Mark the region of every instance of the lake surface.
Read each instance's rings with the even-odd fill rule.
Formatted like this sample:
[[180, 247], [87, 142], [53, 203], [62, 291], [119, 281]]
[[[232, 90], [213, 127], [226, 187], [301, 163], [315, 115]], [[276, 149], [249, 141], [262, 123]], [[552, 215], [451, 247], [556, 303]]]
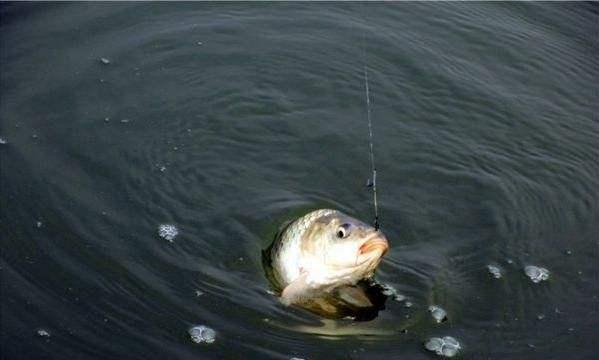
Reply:
[[[1, 4], [0, 9], [0, 139], [0, 159], [1, 309], [1, 359], [412, 359], [438, 358], [422, 346], [429, 337], [453, 336], [461, 343], [461, 359], [595, 359], [599, 332], [599, 66], [598, 5], [578, 3], [467, 3], [321, 4], [118, 3]], [[406, 301], [388, 300], [377, 318], [368, 322], [326, 321], [299, 309], [285, 307], [271, 294], [261, 264], [261, 250], [267, 247], [280, 224], [311, 209], [331, 206], [367, 222], [373, 217], [371, 194], [364, 184], [370, 175], [363, 70], [369, 68], [381, 225], [392, 246], [377, 272], [377, 280], [396, 289]], [[194, 344], [187, 329], [200, 323], [217, 331], [213, 344]], [[544, 266], [551, 272], [549, 280], [534, 284], [522, 271], [526, 265]], [[437, 304], [447, 311], [449, 320], [437, 325], [426, 309]], [[172, 242], [158, 236], [160, 224], [173, 224], [179, 232]], [[486, 270], [489, 264], [501, 267], [504, 276], [497, 280]]]

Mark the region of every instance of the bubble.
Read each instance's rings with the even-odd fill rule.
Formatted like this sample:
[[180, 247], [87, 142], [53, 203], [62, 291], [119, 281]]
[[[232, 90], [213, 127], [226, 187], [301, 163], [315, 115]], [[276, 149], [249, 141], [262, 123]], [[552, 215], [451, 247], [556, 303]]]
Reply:
[[43, 224], [41, 221], [37, 221], [36, 223], [36, 227], [39, 228], [41, 228]]
[[404, 301], [406, 300], [406, 296], [405, 296], [401, 294], [395, 294], [393, 297], [394, 300], [400, 302]]
[[166, 224], [161, 224], [158, 230], [159, 236], [163, 238], [168, 241], [172, 242], [174, 239], [178, 234], [178, 230], [174, 225]]
[[305, 360], [303, 358], [293, 357], [291, 358], [289, 359], [291, 360]]
[[193, 342], [198, 344], [203, 343], [209, 344], [215, 342], [216, 332], [212, 329], [203, 325], [198, 325], [191, 328], [188, 332]]
[[390, 285], [386, 284], [381, 284], [382, 289], [383, 287], [382, 293], [383, 295], [388, 296], [392, 296], [397, 295], [397, 290]]
[[9, 142], [5, 139], [0, 137], [0, 145], [4, 145], [8, 143]]
[[527, 276], [531, 279], [533, 283], [538, 283], [541, 281], [547, 280], [549, 278], [550, 272], [546, 268], [529, 265], [524, 268], [524, 271]]
[[425, 348], [430, 351], [436, 352], [440, 351], [444, 343], [442, 339], [440, 338], [434, 337], [430, 339], [429, 340], [429, 341], [425, 343]]
[[498, 279], [502, 277], [501, 269], [497, 266], [493, 265], [487, 265], [487, 268], [490, 274], [494, 277]]
[[458, 341], [454, 338], [450, 336], [447, 336], [443, 338], [445, 345], [452, 346], [458, 348], [460, 348], [460, 345]]
[[36, 332], [38, 336], [43, 337], [49, 337], [51, 336], [49, 332], [50, 331], [48, 331], [44, 329], [38, 329]]
[[429, 313], [430, 311], [432, 316], [436, 321], [437, 323], [441, 323], [447, 319], [447, 315], [446, 311], [442, 308], [438, 306], [434, 305], [433, 305], [429, 307]]
[[429, 339], [425, 344], [425, 348], [430, 351], [434, 352], [438, 355], [448, 357], [452, 357], [456, 355], [461, 348], [459, 342], [454, 338], [450, 336], [446, 336], [442, 338], [434, 337]]
[[458, 351], [458, 348], [449, 346], [444, 346], [442, 349], [442, 355], [448, 357], [452, 357], [456, 355]]
[[107, 65], [111, 63], [111, 62], [108, 58], [102, 57], [101, 56], [100, 61], [101, 63]]
[[386, 284], [380, 284], [383, 289], [382, 294], [386, 296], [391, 297], [396, 301], [401, 302], [405, 301], [407, 299], [406, 296], [402, 295], [403, 294], [398, 293], [396, 289], [390, 285]]
[[200, 290], [195, 290], [195, 296], [198, 297], [202, 296], [202, 295], [205, 293]]

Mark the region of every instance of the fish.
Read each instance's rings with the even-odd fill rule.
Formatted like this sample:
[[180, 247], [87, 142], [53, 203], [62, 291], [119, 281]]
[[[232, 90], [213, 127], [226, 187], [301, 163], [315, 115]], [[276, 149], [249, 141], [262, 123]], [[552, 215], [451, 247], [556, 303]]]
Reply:
[[315, 312], [335, 317], [343, 316], [349, 311], [338, 311], [339, 309], [366, 308], [374, 305], [368, 291], [368, 283], [389, 247], [387, 239], [381, 231], [340, 211], [332, 209], [319, 209], [310, 212], [286, 224], [279, 230], [272, 243], [263, 253], [263, 261], [267, 275], [276, 294], [278, 294], [282, 303], [286, 305], [298, 305]]

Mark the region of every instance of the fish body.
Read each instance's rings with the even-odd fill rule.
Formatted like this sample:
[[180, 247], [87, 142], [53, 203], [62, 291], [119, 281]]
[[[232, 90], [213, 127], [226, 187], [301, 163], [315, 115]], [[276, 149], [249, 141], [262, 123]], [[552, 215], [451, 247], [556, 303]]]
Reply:
[[[337, 210], [327, 209], [321, 209], [310, 212], [290, 223], [279, 232], [270, 248], [266, 250], [270, 262], [271, 280], [276, 290], [280, 292], [282, 302], [286, 304], [313, 304], [316, 299], [341, 293], [345, 294], [358, 293], [349, 288], [357, 284], [360, 280], [370, 278], [388, 249], [388, 242], [381, 232], [366, 224]], [[356, 301], [368, 301], [358, 297]]]

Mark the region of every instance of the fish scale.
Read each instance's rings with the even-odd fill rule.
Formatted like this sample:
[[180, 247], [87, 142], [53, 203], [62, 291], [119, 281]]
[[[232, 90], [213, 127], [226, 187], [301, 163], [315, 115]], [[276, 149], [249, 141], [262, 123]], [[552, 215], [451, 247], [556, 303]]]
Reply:
[[283, 287], [295, 278], [300, 274], [299, 260], [300, 254], [301, 240], [304, 233], [318, 218], [338, 212], [336, 210], [326, 209], [320, 209], [311, 212], [296, 220], [287, 226], [283, 231], [282, 235], [276, 241], [271, 256], [273, 260], [273, 264], [280, 264], [285, 266], [285, 270], [277, 266], [273, 267], [275, 277], [278, 283]]

